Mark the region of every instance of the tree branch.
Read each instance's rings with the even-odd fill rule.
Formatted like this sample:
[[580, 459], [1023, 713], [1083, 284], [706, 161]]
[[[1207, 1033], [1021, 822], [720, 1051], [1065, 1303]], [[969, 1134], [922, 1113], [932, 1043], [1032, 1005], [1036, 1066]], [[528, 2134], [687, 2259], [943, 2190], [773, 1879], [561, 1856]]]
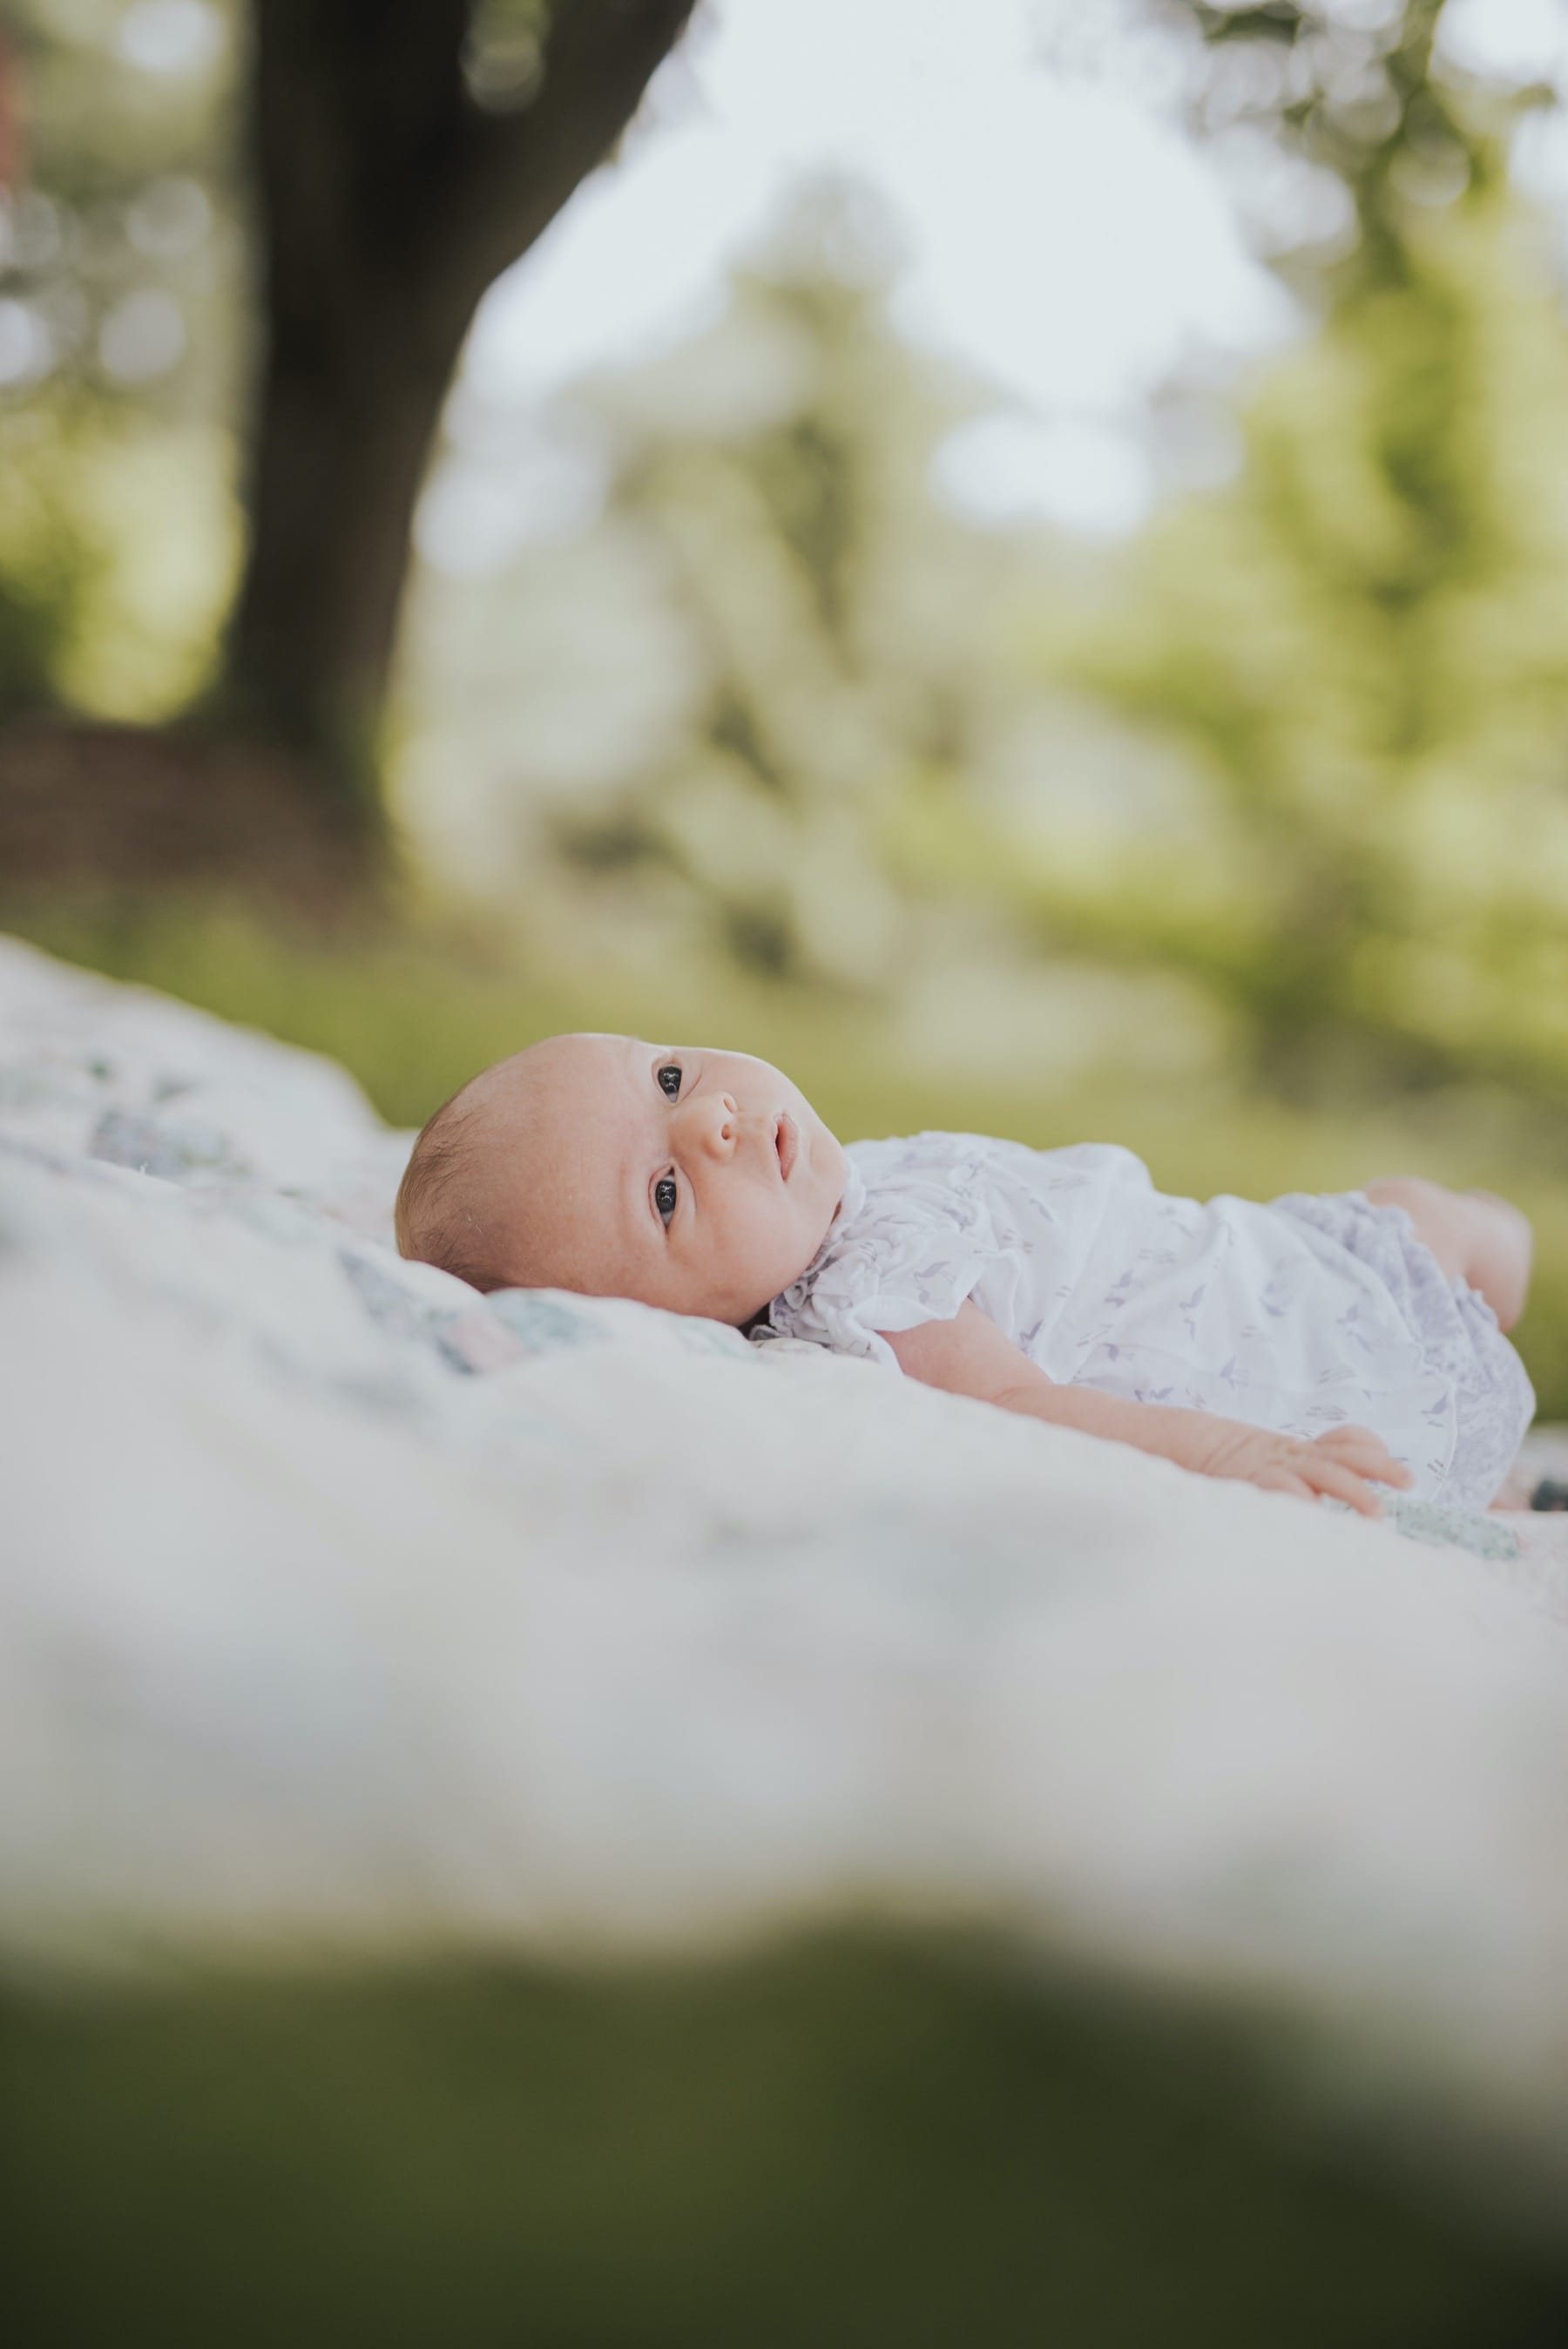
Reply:
[[604, 160], [635, 112], [653, 74], [683, 34], [696, 0], [554, 0], [538, 91], [527, 107], [511, 114], [488, 115], [470, 103], [442, 212], [441, 240], [455, 237], [478, 294], [531, 246], [587, 174]]

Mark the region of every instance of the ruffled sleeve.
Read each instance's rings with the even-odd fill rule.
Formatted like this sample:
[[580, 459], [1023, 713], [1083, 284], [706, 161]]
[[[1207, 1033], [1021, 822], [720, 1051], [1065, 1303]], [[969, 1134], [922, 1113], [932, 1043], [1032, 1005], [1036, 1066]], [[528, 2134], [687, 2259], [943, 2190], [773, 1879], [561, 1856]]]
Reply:
[[771, 1330], [899, 1369], [897, 1358], [882, 1335], [954, 1318], [984, 1280], [994, 1318], [1016, 1279], [1016, 1260], [1007, 1234], [998, 1231], [992, 1191], [965, 1135], [926, 1134], [903, 1140], [851, 1145], [846, 1195], [822, 1248], [804, 1274], [771, 1304]]

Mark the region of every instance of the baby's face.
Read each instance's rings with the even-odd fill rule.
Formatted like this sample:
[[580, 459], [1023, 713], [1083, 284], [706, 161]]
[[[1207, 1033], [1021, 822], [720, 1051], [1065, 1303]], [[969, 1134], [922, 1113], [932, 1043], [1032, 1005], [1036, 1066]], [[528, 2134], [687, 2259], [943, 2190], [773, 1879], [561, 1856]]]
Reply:
[[547, 1281], [595, 1294], [624, 1296], [675, 1311], [742, 1325], [799, 1276], [817, 1253], [843, 1193], [847, 1166], [841, 1147], [789, 1078], [759, 1059], [702, 1048], [661, 1047], [621, 1035], [588, 1034], [554, 1038], [488, 1071], [476, 1083], [476, 1104], [496, 1122], [496, 1212], [527, 1227], [530, 1258], [549, 1267]]

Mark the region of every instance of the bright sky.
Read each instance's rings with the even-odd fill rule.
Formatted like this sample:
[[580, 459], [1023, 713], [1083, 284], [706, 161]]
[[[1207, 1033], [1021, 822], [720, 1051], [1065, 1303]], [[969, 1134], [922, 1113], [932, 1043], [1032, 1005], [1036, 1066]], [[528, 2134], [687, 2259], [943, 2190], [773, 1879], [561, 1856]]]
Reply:
[[[1040, 514], [1088, 532], [1122, 533], [1143, 519], [1154, 487], [1141, 425], [1149, 394], [1176, 367], [1229, 365], [1289, 334], [1291, 309], [1272, 277], [1248, 254], [1218, 176], [1162, 109], [1159, 93], [1042, 57], [1041, 23], [1065, 21], [1035, 0], [707, 0], [692, 36], [655, 82], [649, 114], [620, 163], [586, 184], [537, 249], [499, 283], [483, 303], [466, 359], [467, 378], [487, 399], [525, 410], [577, 374], [666, 346], [714, 314], [726, 265], [759, 239], [803, 179], [827, 171], [855, 176], [876, 191], [895, 217], [907, 255], [897, 315], [911, 336], [959, 356], [995, 384], [1014, 412], [967, 429], [943, 451], [937, 476], [944, 492], [980, 516]], [[1563, 0], [1450, 0], [1449, 40], [1467, 59], [1528, 76], [1563, 59]], [[461, 569], [481, 551], [457, 497], [427, 515], [426, 552]], [[1347, 13], [1387, 14], [1387, 0], [1341, 0]]]

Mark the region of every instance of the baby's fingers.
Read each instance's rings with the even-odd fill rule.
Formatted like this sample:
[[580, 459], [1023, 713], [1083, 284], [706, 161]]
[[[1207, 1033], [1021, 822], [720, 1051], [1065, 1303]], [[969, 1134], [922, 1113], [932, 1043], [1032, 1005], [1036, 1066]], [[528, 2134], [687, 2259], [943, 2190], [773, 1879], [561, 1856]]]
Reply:
[[1346, 1501], [1365, 1517], [1380, 1517], [1383, 1514], [1383, 1503], [1364, 1476], [1335, 1459], [1318, 1457], [1300, 1470], [1313, 1492], [1324, 1492], [1336, 1501]]
[[1328, 1431], [1315, 1440], [1315, 1448], [1356, 1469], [1359, 1473], [1400, 1488], [1412, 1483], [1411, 1471], [1391, 1455], [1380, 1439], [1369, 1430], [1348, 1423]]
[[1285, 1493], [1310, 1502], [1315, 1501], [1318, 1495], [1313, 1485], [1303, 1477], [1283, 1468], [1274, 1468], [1259, 1474], [1250, 1480], [1263, 1490]]

